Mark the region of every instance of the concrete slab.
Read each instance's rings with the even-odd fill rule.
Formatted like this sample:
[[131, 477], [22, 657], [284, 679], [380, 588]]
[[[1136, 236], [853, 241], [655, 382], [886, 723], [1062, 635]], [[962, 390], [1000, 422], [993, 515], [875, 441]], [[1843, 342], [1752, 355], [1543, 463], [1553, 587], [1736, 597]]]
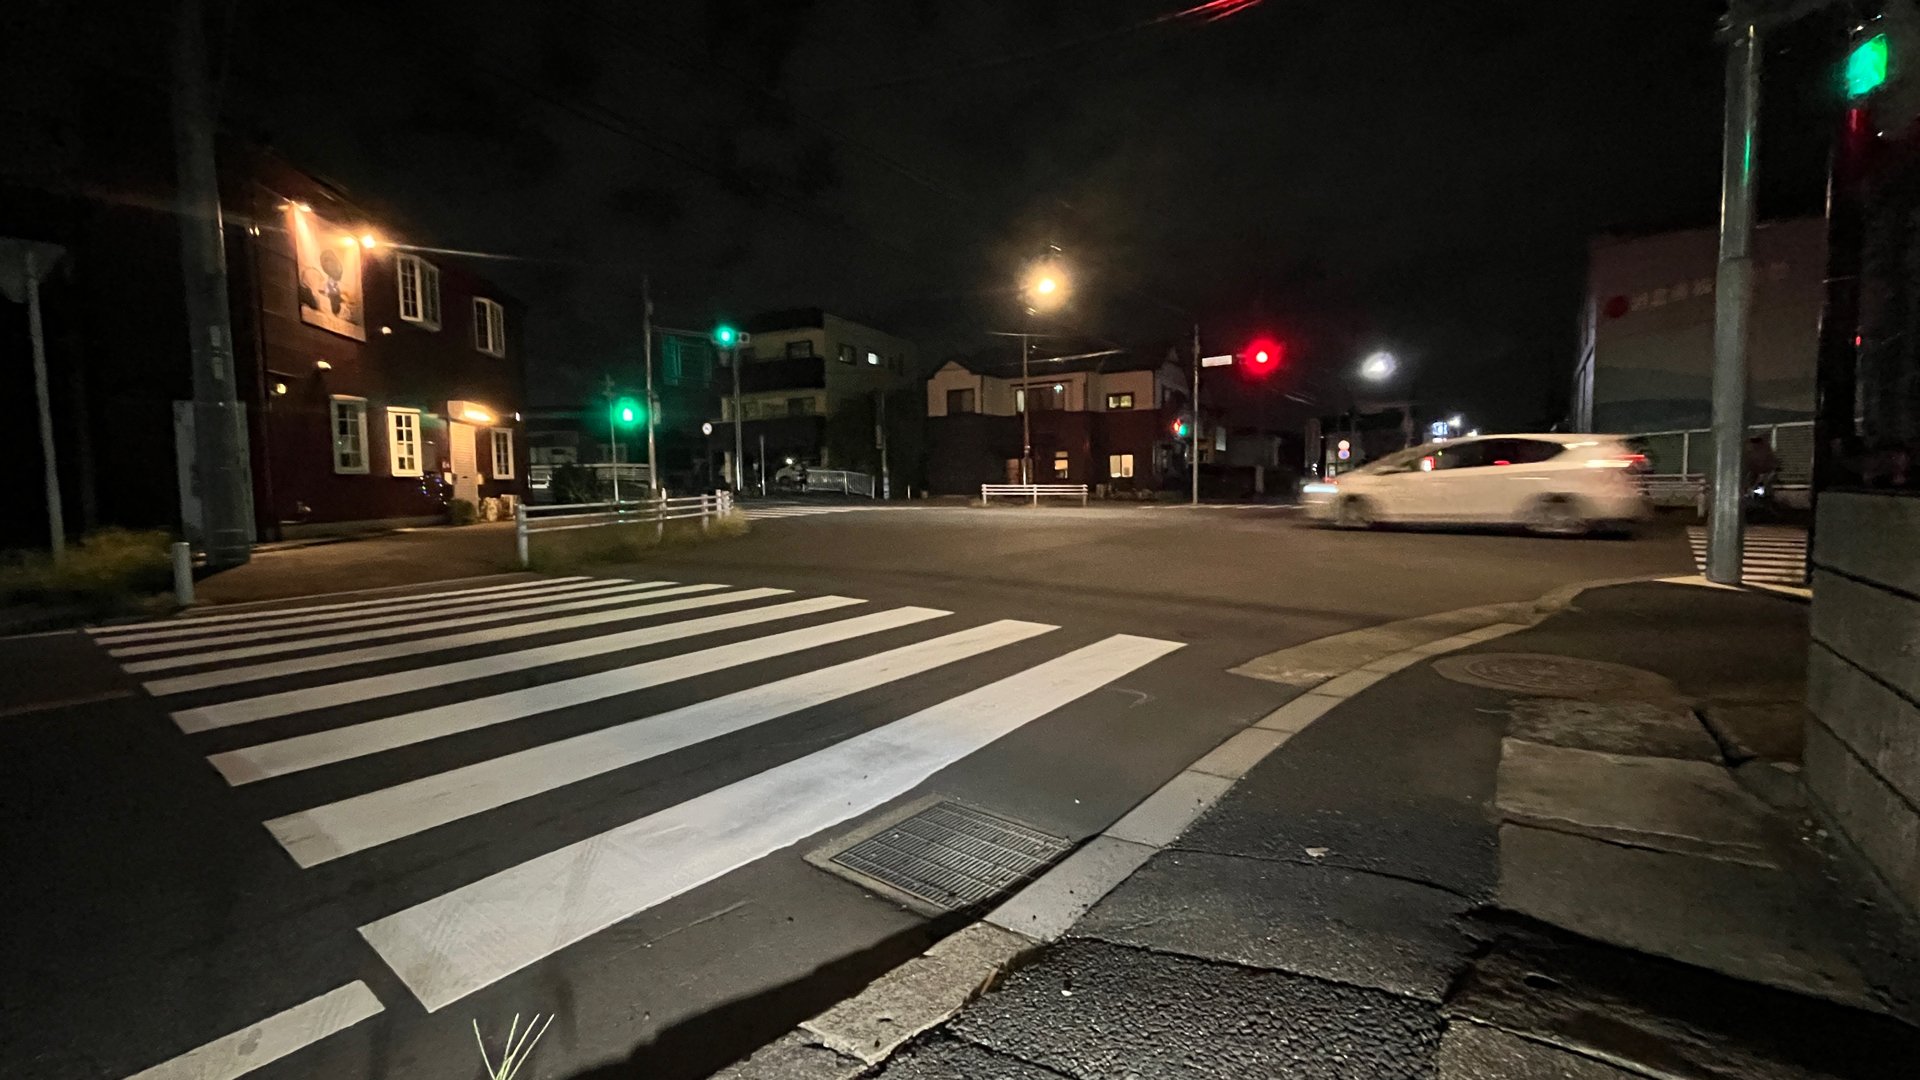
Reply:
[[1769, 809], [1718, 765], [1668, 758], [1610, 754], [1547, 745], [1511, 738], [1504, 740], [1495, 805], [1503, 819], [1667, 851], [1741, 861], [1761, 866], [1776, 865], [1768, 846]]
[[1812, 719], [1807, 706], [1798, 701], [1711, 704], [1702, 709], [1702, 718], [1716, 739], [1727, 747], [1728, 756], [1736, 762], [1755, 759], [1799, 763], [1803, 752], [1805, 725]]
[[1473, 945], [1457, 921], [1470, 903], [1457, 895], [1403, 880], [1331, 867], [1170, 850], [1153, 859], [1106, 898], [1073, 928], [1072, 935], [1258, 968], [1278, 970], [1439, 1002], [1466, 962]]
[[1095, 838], [985, 916], [988, 923], [1041, 942], [1054, 941], [1115, 886], [1140, 867], [1156, 850], [1152, 847], [1104, 835]]
[[1174, 777], [1106, 830], [1106, 835], [1153, 847], [1163, 847], [1173, 842], [1201, 814], [1211, 807], [1232, 784], [1233, 780], [1189, 769]]
[[1807, 886], [1783, 871], [1722, 860], [1624, 846], [1557, 831], [1508, 824], [1500, 827], [1500, 906], [1597, 940], [1681, 961], [1732, 976], [1867, 1008], [1879, 1007], [1866, 979], [1852, 960], [1834, 909]]
[[1641, 1080], [1646, 1074], [1625, 1071], [1612, 1065], [1471, 1021], [1458, 1021], [1448, 1024], [1439, 1049], [1438, 1080]]
[[714, 1074], [711, 1080], [850, 1080], [861, 1075], [868, 1067], [865, 1062], [836, 1053], [819, 1045], [803, 1032], [795, 1031], [764, 1047], [747, 1059]]
[[1294, 1080], [1429, 1077], [1441, 1030], [1436, 1006], [1394, 995], [1276, 972], [1264, 972], [1075, 938], [1048, 952], [1041, 961], [1012, 975], [1002, 989], [981, 999], [954, 1021], [951, 1030], [959, 1037], [1075, 1078], [1152, 1078], [1158, 1080], [1283, 1077]]
[[1299, 731], [1343, 702], [1345, 698], [1312, 692], [1293, 699], [1255, 723], [1256, 728], [1292, 733]]
[[1467, 1019], [1627, 1070], [1669, 1080], [1906, 1080], [1920, 1057], [1920, 1030], [1889, 1018], [1725, 976], [1696, 966], [1635, 953], [1563, 934], [1518, 932], [1502, 938], [1474, 968], [1443, 1010], [1455, 1026]]
[[1610, 753], [1670, 757], [1712, 762], [1721, 760], [1720, 747], [1688, 706], [1677, 702], [1637, 701], [1601, 701], [1542, 697], [1517, 699], [1512, 703], [1508, 734], [1516, 738], [1564, 747]]
[[891, 971], [856, 996], [799, 1025], [826, 1048], [871, 1064], [880, 1062], [905, 1041], [950, 1017], [994, 980], [1013, 958], [1033, 947], [1033, 941], [985, 923], [976, 923], [943, 940], [927, 953]]
[[1391, 655], [1449, 637], [1510, 619], [1530, 605], [1522, 604], [1494, 604], [1411, 618], [1333, 635], [1257, 657], [1231, 670], [1235, 673], [1290, 685], [1310, 687]]
[[1387, 677], [1387, 673], [1363, 668], [1352, 671], [1316, 687], [1315, 692], [1320, 695], [1343, 698], [1352, 696], [1372, 686]]

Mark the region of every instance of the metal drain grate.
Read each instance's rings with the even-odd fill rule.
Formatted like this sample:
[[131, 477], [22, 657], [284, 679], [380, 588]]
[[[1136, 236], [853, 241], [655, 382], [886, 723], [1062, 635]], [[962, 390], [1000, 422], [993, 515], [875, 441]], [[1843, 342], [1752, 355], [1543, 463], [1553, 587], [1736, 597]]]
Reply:
[[940, 801], [880, 829], [828, 859], [832, 864], [948, 912], [970, 907], [1002, 893], [1035, 875], [1069, 849], [1069, 840], [957, 802]]

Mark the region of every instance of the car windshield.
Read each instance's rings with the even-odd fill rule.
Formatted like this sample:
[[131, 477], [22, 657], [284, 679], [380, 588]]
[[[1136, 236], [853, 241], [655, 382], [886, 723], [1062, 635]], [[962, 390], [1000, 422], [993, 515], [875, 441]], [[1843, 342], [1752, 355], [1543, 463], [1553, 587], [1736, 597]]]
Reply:
[[1363, 473], [1385, 473], [1409, 469], [1418, 460], [1432, 452], [1430, 444], [1394, 453], [1363, 466], [1359, 471]]

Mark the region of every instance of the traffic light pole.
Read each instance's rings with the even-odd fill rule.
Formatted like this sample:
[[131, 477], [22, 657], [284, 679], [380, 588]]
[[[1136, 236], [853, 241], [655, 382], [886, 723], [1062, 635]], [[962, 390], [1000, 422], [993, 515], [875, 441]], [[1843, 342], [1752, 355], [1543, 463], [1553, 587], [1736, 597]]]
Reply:
[[1027, 484], [1033, 483], [1030, 417], [1031, 407], [1031, 389], [1028, 385], [1029, 377], [1029, 335], [1022, 332], [1019, 336], [1021, 352], [1021, 370], [1022, 384], [1018, 398], [1022, 417], [1023, 443], [1021, 463], [1022, 473], [1021, 482]]
[[1190, 461], [1191, 503], [1197, 506], [1199, 502], [1199, 483], [1200, 379], [1201, 363], [1199, 326], [1197, 322], [1193, 325], [1192, 348], [1192, 398], [1190, 403], [1191, 421]]
[[1723, 149], [1723, 176], [1711, 396], [1714, 457], [1705, 577], [1716, 583], [1734, 585], [1740, 582], [1743, 553], [1748, 325], [1753, 293], [1751, 245], [1754, 226], [1753, 182], [1761, 71], [1758, 18], [1743, 4], [1734, 4], [1728, 44]]
[[729, 350], [729, 365], [732, 375], [734, 446], [733, 485], [736, 495], [744, 494], [744, 446], [742, 420], [740, 365], [740, 351], [737, 345]]
[[658, 411], [653, 379], [652, 348], [653, 333], [652, 324], [653, 307], [650, 291], [650, 277], [643, 274], [643, 349], [645, 376], [648, 488], [650, 497], [657, 497], [660, 489], [657, 474], [655, 427], [655, 416]]

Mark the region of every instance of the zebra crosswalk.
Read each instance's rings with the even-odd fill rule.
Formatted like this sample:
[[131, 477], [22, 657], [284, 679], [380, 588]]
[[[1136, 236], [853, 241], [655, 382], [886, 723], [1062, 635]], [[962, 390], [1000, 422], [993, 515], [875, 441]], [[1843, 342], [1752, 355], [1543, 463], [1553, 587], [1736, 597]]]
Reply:
[[[356, 932], [431, 1013], [602, 931], [824, 830], [873, 812], [997, 741], [1182, 648], [1181, 643], [1119, 633], [1087, 640], [1052, 624], [1012, 619], [970, 620], [934, 607], [876, 605], [862, 598], [720, 584], [575, 577], [96, 628], [91, 638], [164, 706], [184, 739], [215, 739], [202, 753], [236, 799], [259, 784], [287, 797], [243, 804], [275, 807], [261, 824], [300, 872], [347, 862], [392, 883], [392, 901], [360, 922]], [[599, 777], [892, 685], [911, 689], [874, 705], [878, 722], [755, 772], [740, 766], [667, 804], [642, 799], [629, 821], [603, 818], [478, 861], [458, 879], [413, 873], [409, 860], [432, 857], [414, 839], [463, 824], [510, 830], [522, 815], [501, 815]], [[652, 709], [644, 693], [725, 671], [726, 688]], [[511, 738], [490, 743], [470, 734], [516, 724]], [[763, 675], [759, 666], [785, 657], [813, 662], [795, 673], [794, 662]], [[974, 678], [966, 663], [1001, 655]], [[300, 773], [309, 777], [291, 789], [273, 783]], [[377, 760], [380, 767], [357, 770], [346, 763]]]
[[[1742, 565], [1742, 580], [1744, 584], [1799, 587], [1805, 583], [1807, 548], [1807, 533], [1801, 529], [1777, 526], [1749, 526], [1745, 531]], [[1700, 526], [1689, 526], [1686, 532], [1696, 568], [1702, 575], [1706, 572], [1707, 530]]]

